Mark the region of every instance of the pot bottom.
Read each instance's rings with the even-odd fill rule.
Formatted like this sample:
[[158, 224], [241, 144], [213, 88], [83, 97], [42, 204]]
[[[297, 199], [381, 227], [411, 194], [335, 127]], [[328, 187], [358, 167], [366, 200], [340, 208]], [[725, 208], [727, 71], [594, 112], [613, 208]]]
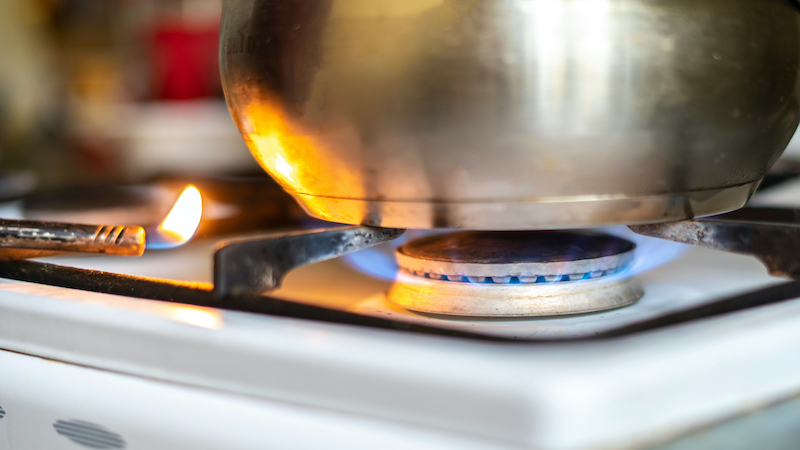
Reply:
[[758, 186], [759, 181], [725, 188], [643, 196], [609, 195], [588, 195], [565, 197], [542, 197], [519, 201], [491, 201], [471, 202], [379, 201], [325, 197], [292, 193], [302, 207], [314, 217], [333, 222], [391, 228], [426, 229], [441, 228], [497, 230], [572, 229], [622, 224], [629, 225], [673, 221], [725, 213], [743, 207]]

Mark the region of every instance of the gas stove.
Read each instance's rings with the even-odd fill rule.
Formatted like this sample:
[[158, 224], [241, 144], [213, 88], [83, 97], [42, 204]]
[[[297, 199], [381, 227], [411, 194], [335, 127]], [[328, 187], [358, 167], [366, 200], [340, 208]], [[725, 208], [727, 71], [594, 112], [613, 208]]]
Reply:
[[[756, 258], [649, 237], [620, 227], [579, 232], [592, 241], [591, 268], [564, 257], [495, 266], [477, 251], [439, 265], [430, 254], [451, 245], [452, 235], [409, 230], [399, 239], [391, 229], [369, 233], [357, 227], [327, 230], [347, 239], [314, 243], [332, 254], [385, 240], [381, 245], [291, 270], [298, 263], [325, 259], [286, 244], [309, 234], [287, 229], [282, 236], [281, 270], [254, 280], [246, 270], [265, 270], [261, 264], [236, 265], [265, 249], [252, 236], [231, 241], [219, 252], [217, 239], [196, 240], [176, 249], [146, 252], [141, 258], [61, 256], [0, 264], [0, 414], [0, 446], [13, 449], [138, 448], [148, 449], [357, 448], [520, 448], [555, 449], [794, 448], [800, 404], [800, 283], [772, 277]], [[557, 301], [553, 308], [537, 312], [524, 304], [506, 304], [500, 313], [486, 313], [484, 300], [510, 291], [538, 292]], [[755, 196], [753, 205], [800, 207], [800, 183], [791, 181]], [[457, 291], [457, 301], [440, 303], [432, 295], [425, 305], [407, 303], [421, 283]], [[221, 295], [275, 286], [282, 285], [264, 297]], [[620, 295], [594, 295], [585, 286], [608, 286]], [[474, 309], [453, 311], [467, 299]], [[14, 206], [8, 205], [2, 217], [14, 217]], [[510, 247], [529, 245], [531, 237]], [[564, 310], [578, 303], [583, 310]]]

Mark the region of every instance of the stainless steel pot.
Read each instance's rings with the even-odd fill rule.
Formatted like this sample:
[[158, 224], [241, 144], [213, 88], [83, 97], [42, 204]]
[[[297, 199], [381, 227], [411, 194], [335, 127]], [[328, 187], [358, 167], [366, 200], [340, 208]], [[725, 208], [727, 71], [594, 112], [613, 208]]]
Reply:
[[798, 90], [800, 63], [800, 15], [796, 4], [787, 0], [225, 0], [221, 29], [220, 60], [224, 89], [232, 114], [251, 150], [262, 166], [314, 216], [337, 222], [407, 228], [442, 227], [488, 229], [570, 228], [609, 224], [657, 222], [725, 212], [743, 206], [767, 170], [785, 147], [800, 120]]

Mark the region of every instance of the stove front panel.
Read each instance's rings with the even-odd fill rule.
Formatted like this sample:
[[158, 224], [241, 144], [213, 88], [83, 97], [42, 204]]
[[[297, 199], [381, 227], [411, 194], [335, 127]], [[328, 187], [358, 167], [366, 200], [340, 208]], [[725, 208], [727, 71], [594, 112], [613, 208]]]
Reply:
[[201, 389], [106, 371], [0, 350], [0, 404], [5, 414], [0, 420], [0, 449], [20, 450], [135, 449], [151, 450], [248, 449], [278, 448], [283, 449], [373, 449], [377, 448], [418, 449], [500, 449], [517, 447], [469, 436], [460, 436], [311, 407], [271, 401], [209, 389]]

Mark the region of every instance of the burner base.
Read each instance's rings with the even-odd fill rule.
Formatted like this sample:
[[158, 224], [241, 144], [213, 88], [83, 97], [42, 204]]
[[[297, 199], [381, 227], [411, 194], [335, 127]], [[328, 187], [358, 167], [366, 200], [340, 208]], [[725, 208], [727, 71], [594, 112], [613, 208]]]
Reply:
[[500, 317], [522, 317], [568, 315], [608, 310], [632, 304], [642, 297], [644, 291], [635, 281], [618, 276], [607, 278], [567, 282], [524, 284], [474, 283], [435, 280], [416, 276], [401, 270], [388, 295], [390, 301], [409, 310], [426, 313], [463, 316]]

